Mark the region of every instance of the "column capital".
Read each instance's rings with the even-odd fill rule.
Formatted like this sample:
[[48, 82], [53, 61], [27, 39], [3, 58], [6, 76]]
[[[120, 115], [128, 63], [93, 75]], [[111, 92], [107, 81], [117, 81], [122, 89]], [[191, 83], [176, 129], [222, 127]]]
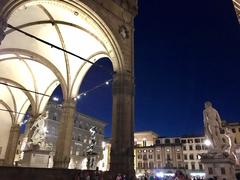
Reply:
[[120, 72], [115, 74], [114, 74], [113, 78], [112, 89], [112, 94], [115, 95], [121, 95], [119, 94], [125, 95], [129, 95], [134, 96], [135, 88], [134, 78], [133, 74], [126, 72]]
[[20, 129], [20, 125], [18, 124], [12, 124], [11, 129], [11, 131], [18, 131]]
[[6, 30], [7, 26], [7, 21], [4, 17], [0, 17], [0, 45], [5, 36], [6, 35], [4, 31]]

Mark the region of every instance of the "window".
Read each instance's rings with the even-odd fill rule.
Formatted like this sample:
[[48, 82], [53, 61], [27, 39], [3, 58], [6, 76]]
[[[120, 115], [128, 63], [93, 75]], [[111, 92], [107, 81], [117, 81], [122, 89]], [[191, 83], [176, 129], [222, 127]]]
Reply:
[[171, 154], [167, 154], [167, 160], [171, 160], [170, 155]]
[[147, 160], [147, 155], [145, 153], [143, 156], [143, 160]]
[[201, 150], [201, 146], [200, 145], [196, 145], [196, 150]]
[[199, 164], [199, 169], [202, 170], [203, 170], [203, 168], [202, 164]]
[[157, 159], [160, 159], [160, 154], [157, 154]]
[[180, 139], [176, 138], [175, 141], [176, 144], [180, 144]]
[[221, 169], [221, 174], [224, 175], [226, 174], [225, 169], [223, 166]]
[[195, 139], [195, 143], [200, 143], [200, 139]]
[[55, 120], [56, 122], [57, 118], [57, 113], [54, 113], [53, 116], [53, 120]]
[[209, 174], [212, 175], [213, 174], [213, 170], [210, 166], [208, 169]]
[[142, 162], [138, 162], [138, 169], [142, 169]]
[[156, 140], [156, 145], [160, 145], [160, 140]]
[[143, 140], [143, 146], [146, 146], [146, 140]]
[[191, 144], [189, 147], [189, 150], [193, 150], [193, 148]]
[[235, 133], [236, 133], [236, 132], [235, 128], [232, 128], [232, 132]]
[[189, 157], [190, 160], [193, 160], [194, 158], [193, 154], [190, 154]]
[[148, 159], [153, 159], [153, 155], [151, 154], [150, 153], [148, 157], [150, 158]]
[[149, 162], [149, 168], [152, 169], [154, 168], [154, 163], [153, 162]]
[[181, 158], [180, 153], [177, 153], [177, 159], [180, 160]]
[[142, 159], [142, 155], [138, 155], [138, 159]]
[[183, 150], [186, 150], [186, 146], [183, 146]]
[[192, 139], [188, 139], [188, 143], [193, 143], [193, 140]]
[[184, 140], [181, 140], [181, 143], [185, 144], [186, 142], [185, 138]]
[[189, 159], [187, 158], [187, 154], [184, 154], [184, 160], [185, 160]]
[[148, 163], [146, 162], [143, 163], [143, 168], [146, 169], [148, 168]]
[[165, 139], [165, 144], [170, 144], [170, 139]]
[[192, 171], [193, 170], [195, 170], [195, 164], [191, 164]]

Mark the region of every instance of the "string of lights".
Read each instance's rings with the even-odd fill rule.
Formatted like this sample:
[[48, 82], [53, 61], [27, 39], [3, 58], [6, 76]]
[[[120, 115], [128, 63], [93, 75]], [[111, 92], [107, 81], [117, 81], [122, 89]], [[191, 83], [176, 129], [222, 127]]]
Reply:
[[81, 96], [86, 96], [87, 94], [88, 93], [89, 93], [99, 88], [104, 86], [105, 85], [109, 85], [112, 81], [112, 79], [110, 79], [106, 81], [100, 84], [99, 84], [96, 86], [86, 91], [79, 94], [79, 95], [75, 98], [80, 99]]
[[[106, 81], [95, 86], [94, 87], [83, 92], [78, 95], [73, 99], [77, 100], [81, 98], [81, 96], [86, 96], [87, 94], [100, 88], [107, 85], [108, 86], [112, 81], [112, 79], [110, 79]], [[27, 113], [23, 113], [19, 112], [6, 109], [4, 109], [0, 108], [0, 111], [10, 112], [12, 113], [24, 115], [28, 115]], [[13, 86], [13, 88], [17, 88], [19, 89], [18, 87], [11, 85], [5, 83], [1, 83], [0, 81], [0, 85], [1, 84], [12, 87]], [[55, 96], [52, 99], [57, 102], [59, 101], [59, 98]], [[22, 90], [29, 91], [35, 93], [37, 92], [35, 92], [30, 90], [24, 89]], [[26, 123], [27, 122], [26, 120], [22, 123], [21, 124], [21, 125]], [[41, 93], [39, 94], [44, 95], [46, 94]], [[51, 96], [47, 95], [46, 96], [50, 97]]]
[[104, 66], [96, 64], [95, 62], [91, 62], [91, 61], [84, 58], [76, 54], [64, 49], [49, 42], [35, 36], [20, 29], [9, 24], [7, 24], [8, 27], [17, 31], [21, 33], [38, 41], [45, 44], [50, 46], [51, 48], [55, 48], [66, 53], [76, 57], [84, 61], [96, 66], [100, 68], [106, 72], [112, 75], [115, 73], [108, 70], [109, 69], [104, 68]]

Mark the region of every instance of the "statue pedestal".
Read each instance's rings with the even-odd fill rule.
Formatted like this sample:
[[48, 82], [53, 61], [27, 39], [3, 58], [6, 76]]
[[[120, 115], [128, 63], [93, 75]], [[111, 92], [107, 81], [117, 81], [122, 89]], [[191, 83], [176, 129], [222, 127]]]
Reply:
[[203, 154], [201, 157], [201, 162], [204, 166], [205, 171], [206, 175], [205, 179], [214, 178], [212, 179], [216, 178], [219, 180], [236, 180], [235, 169], [235, 159], [227, 154], [221, 153], [206, 153], [208, 154]]
[[21, 162], [21, 166], [26, 167], [33, 167], [44, 168], [48, 168], [50, 155], [50, 151], [44, 150], [35, 150], [29, 149], [31, 150], [25, 150], [24, 152], [24, 156], [22, 161]]

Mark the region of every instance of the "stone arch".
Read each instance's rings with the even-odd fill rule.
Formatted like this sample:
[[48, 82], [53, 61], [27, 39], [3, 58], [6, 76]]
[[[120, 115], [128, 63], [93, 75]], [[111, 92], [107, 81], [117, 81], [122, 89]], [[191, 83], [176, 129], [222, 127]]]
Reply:
[[[71, 89], [71, 93], [74, 94], [73, 91], [78, 92], [82, 81], [87, 73], [91, 67], [92, 66], [88, 64], [90, 63], [84, 63], [79, 70], [76, 76], [75, 77], [73, 85], [72, 85]], [[100, 52], [98, 53], [93, 55], [87, 58], [87, 60], [94, 62], [96, 62], [100, 59], [105, 57], [109, 58], [109, 57], [106, 53], [102, 52]], [[75, 83], [75, 82], [80, 82], [79, 84]], [[111, 63], [113, 62], [109, 59], [111, 62]], [[108, 73], [110, 73], [109, 71]]]
[[[122, 52], [119, 44], [113, 33], [113, 31], [108, 27], [110, 27], [106, 22], [108, 21], [104, 21], [101, 16], [88, 6], [88, 2], [75, 1], [69, 0], [56, 1], [54, 0], [55, 3], [64, 4], [76, 10], [82, 11], [87, 14], [87, 15], [90, 19], [94, 21], [96, 26], [100, 27], [107, 37], [109, 42], [106, 43], [112, 45], [112, 50], [110, 50], [110, 58], [113, 64], [113, 68], [115, 72], [120, 72], [124, 71], [124, 60]], [[0, 10], [0, 14], [5, 18], [8, 19], [11, 15], [11, 13], [21, 6], [30, 2], [32, 1], [20, 0], [11, 0]], [[41, 2], [41, 0], [36, 0], [35, 3]]]
[[[37, 0], [33, 1], [21, 0], [4, 0], [1, 2], [0, 13], [2, 18], [8, 19], [15, 10], [21, 6], [28, 3], [48, 2], [58, 4], [64, 5], [77, 15], [81, 12], [85, 14], [84, 19], [87, 23], [92, 25], [103, 35], [102, 37], [107, 48], [107, 53], [113, 65], [113, 68], [116, 73], [113, 78], [113, 131], [111, 157], [111, 171], [115, 173], [120, 172], [125, 174], [134, 175], [133, 162], [133, 140], [134, 98], [134, 86], [133, 45], [133, 40], [134, 27], [133, 20], [136, 14], [134, 7], [132, 9], [133, 2], [136, 7], [136, 0], [122, 0], [124, 1], [110, 0], [105, 1], [99, 0], [95, 1], [81, 0], [77, 1], [71, 0]], [[71, 141], [71, 128], [64, 128], [65, 126], [72, 127], [71, 117], [74, 111], [75, 103], [70, 99], [65, 99], [63, 106], [63, 118], [66, 121], [61, 126], [63, 127], [59, 137], [59, 143], [56, 144], [59, 148], [59, 152], [56, 153], [54, 161], [57, 165], [56, 167], [66, 167], [66, 165], [69, 161], [69, 153], [70, 155], [69, 144], [66, 140]], [[1, 19], [0, 24], [0, 35], [4, 32], [6, 24]], [[2, 40], [4, 36], [0, 36], [0, 40]], [[64, 142], [60, 140], [64, 138]]]

